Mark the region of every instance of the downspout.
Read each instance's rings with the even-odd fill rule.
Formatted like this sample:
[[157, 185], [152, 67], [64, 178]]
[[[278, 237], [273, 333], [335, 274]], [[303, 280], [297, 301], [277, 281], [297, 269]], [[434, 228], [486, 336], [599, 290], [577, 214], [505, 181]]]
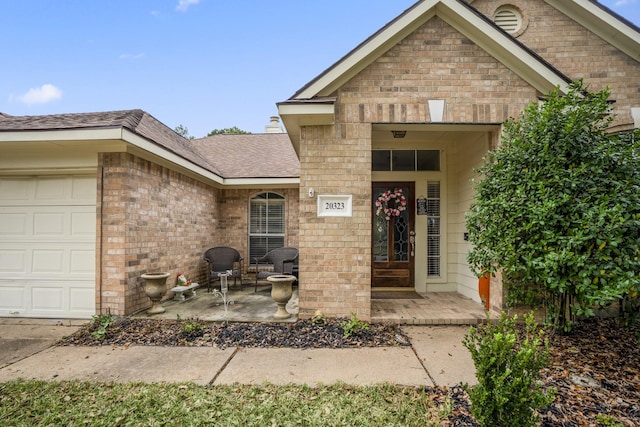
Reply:
[[[99, 260], [97, 268], [99, 297], [99, 315], [103, 315], [103, 278], [102, 274], [103, 254], [103, 243], [104, 239], [103, 234], [103, 226], [104, 220], [103, 216], [104, 208], [104, 168], [102, 163], [97, 167], [99, 168], [100, 184], [100, 211], [99, 213], [100, 221], [98, 226], [100, 239], [98, 248]], [[104, 161], [103, 155], [98, 155], [102, 157], [102, 161]]]

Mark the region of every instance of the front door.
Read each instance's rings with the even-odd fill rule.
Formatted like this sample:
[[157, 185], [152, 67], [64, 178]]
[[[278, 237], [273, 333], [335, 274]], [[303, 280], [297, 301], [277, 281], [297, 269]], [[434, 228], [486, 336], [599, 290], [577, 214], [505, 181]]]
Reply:
[[414, 245], [415, 241], [414, 222], [415, 209], [414, 182], [379, 182], [372, 184], [372, 207], [373, 211], [372, 250], [372, 287], [414, 287]]

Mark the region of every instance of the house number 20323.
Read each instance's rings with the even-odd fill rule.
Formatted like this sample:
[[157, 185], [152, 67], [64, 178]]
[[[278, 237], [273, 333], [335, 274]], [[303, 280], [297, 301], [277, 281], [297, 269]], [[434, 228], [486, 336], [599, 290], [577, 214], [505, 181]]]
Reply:
[[345, 203], [343, 202], [325, 202], [325, 209], [328, 210], [344, 210], [345, 208]]
[[319, 217], [352, 217], [352, 195], [319, 195], [317, 207]]

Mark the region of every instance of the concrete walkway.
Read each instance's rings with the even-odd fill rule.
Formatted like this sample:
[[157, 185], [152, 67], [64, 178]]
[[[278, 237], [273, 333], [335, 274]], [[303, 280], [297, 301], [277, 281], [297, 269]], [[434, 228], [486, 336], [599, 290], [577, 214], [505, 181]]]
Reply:
[[23, 378], [61, 381], [74, 380], [110, 382], [192, 382], [202, 385], [235, 384], [288, 383], [314, 385], [341, 382], [357, 385], [369, 385], [383, 382], [410, 386], [454, 385], [464, 382], [475, 384], [475, 371], [469, 353], [460, 343], [468, 330], [468, 326], [409, 326], [401, 328], [411, 339], [412, 347], [390, 347], [335, 349], [239, 348], [191, 347], [117, 346], [88, 347], [82, 346], [55, 346], [56, 340], [73, 333], [81, 326], [72, 322], [61, 322], [42, 320], [0, 319], [0, 382]]

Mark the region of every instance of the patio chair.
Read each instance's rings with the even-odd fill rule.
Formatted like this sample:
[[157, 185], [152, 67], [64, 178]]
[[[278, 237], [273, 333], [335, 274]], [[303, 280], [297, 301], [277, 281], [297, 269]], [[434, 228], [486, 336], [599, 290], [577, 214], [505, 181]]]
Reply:
[[[269, 252], [262, 257], [254, 258], [256, 276], [254, 293], [257, 291], [258, 283], [259, 281], [264, 280], [273, 275], [285, 274], [292, 275], [297, 272], [297, 267], [298, 249], [291, 247], [282, 247]], [[261, 271], [260, 266], [265, 267], [265, 265], [273, 265], [273, 271]]]
[[227, 246], [220, 246], [216, 247], [213, 247], [207, 250], [204, 255], [204, 259], [208, 264], [208, 284], [207, 288], [210, 292], [212, 283], [219, 279], [219, 274], [224, 274], [231, 270], [231, 275], [227, 276], [234, 279], [233, 285], [235, 286], [239, 278], [240, 282], [240, 288], [243, 289], [242, 275], [243, 263], [243, 259], [238, 250]]

